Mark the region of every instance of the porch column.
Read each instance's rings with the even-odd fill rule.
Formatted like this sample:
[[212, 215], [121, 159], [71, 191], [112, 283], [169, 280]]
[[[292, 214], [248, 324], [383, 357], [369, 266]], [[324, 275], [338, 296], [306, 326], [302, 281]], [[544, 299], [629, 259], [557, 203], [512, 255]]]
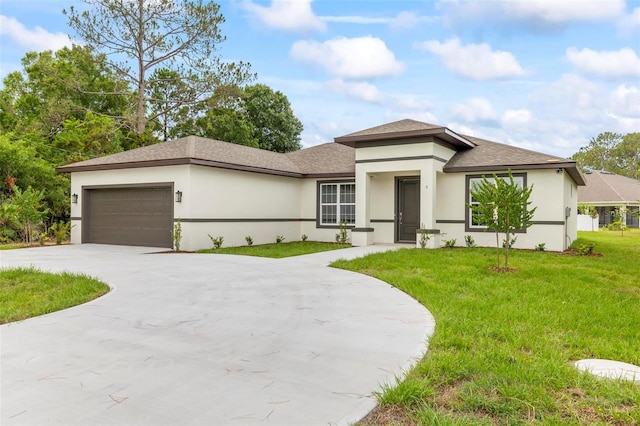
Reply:
[[370, 182], [371, 176], [364, 170], [356, 165], [356, 219], [355, 226], [351, 232], [351, 243], [355, 246], [363, 246], [373, 244], [373, 234], [374, 230], [370, 224]]
[[[435, 213], [437, 189], [436, 186], [436, 179], [437, 171], [433, 160], [427, 160], [420, 171], [420, 226], [425, 228], [431, 237], [427, 243], [427, 248], [440, 248], [440, 235], [436, 225]], [[418, 248], [419, 244], [420, 232], [418, 230], [417, 241]]]

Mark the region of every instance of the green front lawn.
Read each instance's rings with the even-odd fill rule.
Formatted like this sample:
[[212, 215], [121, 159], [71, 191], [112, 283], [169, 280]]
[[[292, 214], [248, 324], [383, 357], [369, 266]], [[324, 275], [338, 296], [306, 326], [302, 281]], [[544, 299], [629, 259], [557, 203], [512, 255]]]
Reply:
[[55, 274], [42, 272], [32, 268], [0, 269], [0, 324], [21, 320], [60, 310], [90, 301], [108, 292], [110, 288], [105, 284], [85, 275], [65, 273]]
[[512, 251], [509, 265], [518, 271], [511, 273], [498, 273], [489, 269], [495, 262], [495, 249], [448, 249], [430, 250], [408, 249], [372, 255], [350, 261], [336, 261], [333, 266], [375, 276], [405, 291], [426, 306], [436, 319], [436, 331], [429, 343], [428, 353], [409, 374], [406, 380], [394, 387], [382, 389], [379, 396], [381, 405], [362, 424], [506, 424], [614, 424], [627, 425], [640, 424], [640, 384], [599, 379], [579, 372], [572, 366], [572, 361], [587, 358], [606, 358], [640, 365], [640, 232], [634, 230], [621, 237], [619, 232], [581, 233], [577, 245], [592, 242], [602, 257], [590, 257], [544, 252]]
[[343, 244], [308, 241], [296, 241], [292, 242], [286, 242], [251, 246], [229, 247], [223, 247], [216, 249], [199, 250], [198, 253], [231, 254], [275, 258], [282, 258], [340, 249], [351, 247], [349, 244]]

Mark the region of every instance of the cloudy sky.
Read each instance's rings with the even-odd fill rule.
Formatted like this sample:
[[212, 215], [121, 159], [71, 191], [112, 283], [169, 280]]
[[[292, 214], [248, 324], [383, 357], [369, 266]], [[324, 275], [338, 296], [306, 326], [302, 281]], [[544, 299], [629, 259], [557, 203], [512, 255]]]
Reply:
[[[457, 132], [568, 157], [603, 131], [640, 132], [640, 1], [636, 0], [414, 0], [410, 1], [366, 0], [221, 0], [221, 11], [227, 20], [221, 29], [227, 37], [220, 50], [225, 59], [249, 61], [258, 76], [258, 81], [286, 94], [305, 129], [302, 136], [304, 147], [332, 141], [334, 137], [392, 121], [407, 118], [443, 125]], [[70, 44], [66, 20], [61, 10], [73, 4], [73, 0], [2, 0], [0, 7], [0, 77], [18, 69], [26, 51], [56, 49]]]

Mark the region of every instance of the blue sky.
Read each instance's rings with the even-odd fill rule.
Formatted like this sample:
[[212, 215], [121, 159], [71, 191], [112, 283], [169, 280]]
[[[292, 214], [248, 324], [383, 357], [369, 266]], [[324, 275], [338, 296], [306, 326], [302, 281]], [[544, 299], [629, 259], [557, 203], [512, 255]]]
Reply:
[[[438, 1], [346, 0], [276, 0], [260, 1], [224, 0], [219, 3], [226, 21], [221, 30], [228, 38], [219, 48], [224, 59], [250, 62], [258, 80], [287, 95], [297, 116], [304, 123], [303, 147], [331, 141], [335, 137], [399, 119], [411, 118], [449, 127], [454, 131], [561, 156], [569, 156], [603, 131], [640, 132], [640, 0], [442, 0]], [[20, 68], [20, 58], [28, 51], [54, 49], [70, 44], [67, 23], [61, 10], [75, 3], [71, 0], [2, 0], [0, 4], [0, 77]]]

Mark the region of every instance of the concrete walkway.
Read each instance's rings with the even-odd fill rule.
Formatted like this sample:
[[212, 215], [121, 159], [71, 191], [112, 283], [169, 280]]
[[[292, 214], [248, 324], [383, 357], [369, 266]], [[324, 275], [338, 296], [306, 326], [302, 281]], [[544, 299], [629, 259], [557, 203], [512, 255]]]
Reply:
[[434, 319], [422, 305], [385, 283], [369, 277], [324, 266], [333, 259], [346, 258], [395, 247], [356, 248], [279, 260], [225, 255], [173, 254], [146, 254], [156, 249], [97, 245], [79, 245], [0, 251], [0, 267], [33, 266], [50, 271], [76, 271], [98, 277], [114, 288], [109, 294], [83, 305], [25, 321], [0, 326], [0, 425], [244, 425], [248, 424], [297, 425], [348, 424], [362, 417], [376, 405], [372, 393], [414, 364], [426, 350], [426, 342], [434, 330]]

